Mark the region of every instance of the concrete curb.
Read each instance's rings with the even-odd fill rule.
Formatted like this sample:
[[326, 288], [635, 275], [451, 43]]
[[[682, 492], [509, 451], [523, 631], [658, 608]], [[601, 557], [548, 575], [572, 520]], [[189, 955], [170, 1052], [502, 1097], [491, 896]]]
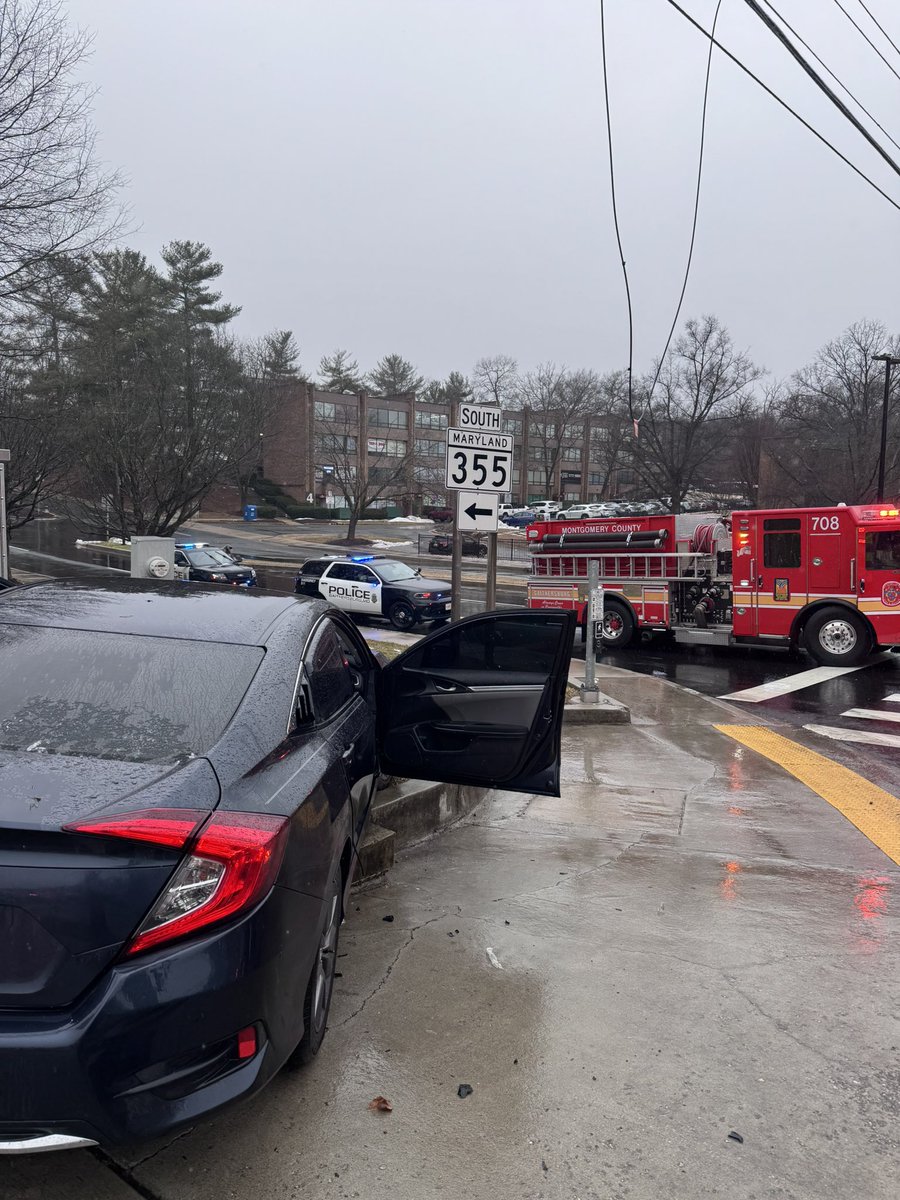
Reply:
[[625, 705], [599, 692], [598, 703], [588, 704], [576, 700], [565, 705], [563, 720], [564, 725], [613, 724], [626, 724], [631, 722], [630, 709]]
[[359, 850], [360, 867], [358, 879], [369, 879], [391, 869], [396, 851], [416, 843], [465, 817], [477, 807], [489, 793], [484, 789], [418, 780], [404, 780], [393, 784], [376, 794]]

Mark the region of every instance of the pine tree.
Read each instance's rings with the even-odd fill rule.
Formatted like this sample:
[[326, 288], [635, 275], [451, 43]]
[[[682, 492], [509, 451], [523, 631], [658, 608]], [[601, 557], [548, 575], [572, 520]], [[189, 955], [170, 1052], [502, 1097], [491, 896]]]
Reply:
[[376, 395], [391, 396], [412, 393], [418, 394], [425, 385], [424, 377], [419, 374], [413, 364], [398, 354], [386, 354], [368, 375], [368, 382], [371, 389]]
[[357, 360], [351, 358], [347, 350], [337, 349], [330, 355], [326, 355], [321, 358], [319, 366], [319, 380], [323, 390], [344, 393], [353, 393], [363, 390], [365, 384]]

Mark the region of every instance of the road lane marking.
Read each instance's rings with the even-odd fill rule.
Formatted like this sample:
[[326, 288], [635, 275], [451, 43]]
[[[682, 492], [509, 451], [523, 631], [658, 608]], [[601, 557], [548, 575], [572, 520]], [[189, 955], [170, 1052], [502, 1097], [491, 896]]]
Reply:
[[[851, 770], [763, 726], [717, 725], [719, 731], [780, 766], [815, 792], [845, 817], [896, 864], [900, 866], [900, 800]], [[806, 726], [815, 732], [828, 727]], [[864, 737], [875, 737], [862, 731], [835, 731], [840, 732], [861, 732]], [[900, 736], [895, 739], [900, 746]]]
[[807, 730], [820, 736], [827, 737], [831, 740], [890, 747], [900, 749], [900, 735], [883, 733], [874, 731], [809, 724], [802, 727]]
[[864, 719], [879, 720], [887, 722], [900, 723], [900, 712], [883, 711], [864, 708], [852, 708], [840, 714], [844, 717], [848, 717]]
[[804, 689], [850, 673], [864, 669], [884, 659], [882, 655], [863, 664], [852, 667], [836, 667], [822, 666], [743, 690], [719, 696], [720, 699], [753, 703], [758, 703], [775, 697]]

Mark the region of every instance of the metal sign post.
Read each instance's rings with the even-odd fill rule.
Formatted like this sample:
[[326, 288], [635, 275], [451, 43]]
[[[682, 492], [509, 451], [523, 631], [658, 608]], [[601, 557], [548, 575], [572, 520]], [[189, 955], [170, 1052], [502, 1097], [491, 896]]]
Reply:
[[488, 553], [486, 567], [485, 605], [488, 612], [496, 608], [496, 596], [498, 535], [495, 531], [488, 534]]
[[[451, 622], [459, 621], [461, 615], [462, 555], [462, 535], [459, 523], [459, 514], [462, 497], [460, 493], [457, 497], [457, 502], [453, 516], [453, 528], [451, 542]], [[453, 403], [451, 414], [451, 426], [456, 424], [457, 417], [461, 406], [458, 401]]]
[[6, 449], [0, 449], [0, 578], [9, 578], [9, 557], [6, 498], [6, 465], [10, 460], [10, 451]]
[[603, 611], [603, 590], [599, 582], [599, 563], [595, 560], [588, 560], [588, 595], [585, 618], [586, 622], [585, 630], [586, 636], [585, 675], [581, 698], [583, 702], [596, 702], [599, 696], [596, 680], [596, 643], [595, 636], [598, 623], [602, 629]]

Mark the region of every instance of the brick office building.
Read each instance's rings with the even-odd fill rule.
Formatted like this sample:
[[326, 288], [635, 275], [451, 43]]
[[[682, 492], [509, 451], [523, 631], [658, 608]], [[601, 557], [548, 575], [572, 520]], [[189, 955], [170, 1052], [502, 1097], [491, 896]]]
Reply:
[[[445, 502], [444, 473], [447, 428], [450, 422], [450, 406], [410, 394], [389, 397], [323, 392], [310, 384], [299, 382], [281, 386], [273, 422], [262, 438], [263, 474], [301, 502], [311, 495], [315, 503], [339, 507], [343, 499], [335, 456], [355, 470], [360, 466], [360, 448], [365, 446], [365, 468], [372, 481], [391, 480], [378, 502], [393, 502], [407, 509]], [[514, 437], [514, 469], [511, 492], [504, 498], [520, 505], [552, 497], [573, 504], [633, 493], [635, 474], [624, 459], [619, 427], [611, 427], [610, 417], [590, 416], [558, 447], [552, 422], [543, 428], [528, 410], [508, 410], [503, 413], [504, 430]]]

